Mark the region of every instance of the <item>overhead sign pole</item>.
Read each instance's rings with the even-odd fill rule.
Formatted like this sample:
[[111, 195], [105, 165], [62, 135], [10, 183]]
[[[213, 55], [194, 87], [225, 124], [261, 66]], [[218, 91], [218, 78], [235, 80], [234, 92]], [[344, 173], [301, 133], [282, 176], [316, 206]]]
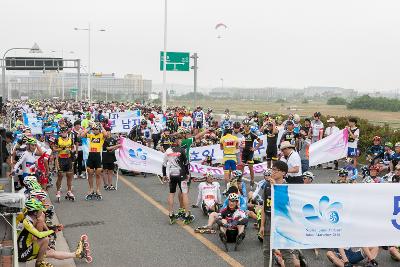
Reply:
[[167, 95], [166, 80], [166, 74], [167, 54], [167, 0], [165, 0], [165, 5], [164, 28], [164, 41], [163, 60], [163, 79], [162, 98], [162, 108], [165, 113], [167, 106], [166, 93]]

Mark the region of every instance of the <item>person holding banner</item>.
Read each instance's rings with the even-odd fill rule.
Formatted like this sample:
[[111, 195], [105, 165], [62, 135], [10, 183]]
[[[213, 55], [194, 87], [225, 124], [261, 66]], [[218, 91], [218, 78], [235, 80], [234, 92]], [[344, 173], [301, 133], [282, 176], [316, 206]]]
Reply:
[[[284, 178], [288, 172], [288, 165], [284, 161], [278, 160], [273, 163], [271, 175], [266, 184], [264, 188], [263, 197], [264, 201], [263, 206], [263, 210], [261, 213], [261, 225], [259, 231], [259, 235], [264, 237], [263, 242], [264, 267], [269, 267], [272, 262], [271, 253], [271, 216], [272, 192], [271, 192], [273, 184], [284, 184]], [[286, 267], [293, 267], [295, 266], [293, 254], [291, 250], [282, 249], [280, 252], [284, 261]]]
[[232, 135], [232, 129], [228, 124], [224, 129], [224, 135], [220, 140], [220, 149], [223, 150], [224, 173], [224, 178], [226, 183], [230, 182], [229, 181], [230, 174], [232, 171], [236, 170], [237, 158], [237, 151], [239, 147], [239, 143], [238, 138]]

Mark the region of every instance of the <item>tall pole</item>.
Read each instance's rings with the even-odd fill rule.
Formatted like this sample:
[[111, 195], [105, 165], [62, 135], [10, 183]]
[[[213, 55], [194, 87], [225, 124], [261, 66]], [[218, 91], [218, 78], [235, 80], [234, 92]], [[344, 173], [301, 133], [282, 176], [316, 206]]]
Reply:
[[64, 74], [62, 74], [62, 100], [66, 99], [65, 98], [65, 85]]
[[167, 96], [166, 79], [166, 72], [167, 52], [167, 0], [165, 0], [165, 5], [164, 24], [164, 41], [163, 60], [163, 82], [162, 101], [162, 108], [165, 113], [167, 106], [167, 99], [166, 94]]
[[3, 101], [7, 101], [10, 97], [7, 93], [8, 91], [6, 90], [5, 81], [5, 75], [6, 63], [4, 58], [3, 57], [2, 64], [2, 91]]
[[224, 80], [225, 79], [221, 78], [221, 84], [223, 90], [224, 88]]
[[88, 29], [88, 82], [87, 80], [88, 86], [88, 97], [89, 105], [91, 102], [91, 67], [90, 69], [91, 61], [91, 31], [90, 24], [89, 22]]
[[[82, 95], [83, 97], [82, 93], [81, 82], [81, 75], [80, 70], [81, 66], [80, 63], [80, 59], [77, 59], [77, 86], [79, 93], [80, 91], [80, 97], [82, 101]], [[77, 103], [77, 98], [78, 92], [76, 94], [76, 101]]]
[[197, 108], [196, 107], [197, 101], [197, 70], [198, 68], [197, 63], [198, 57], [197, 53], [195, 53], [190, 57], [193, 59], [193, 63], [194, 63], [192, 68], [194, 71], [194, 90], [193, 105], [193, 109]]

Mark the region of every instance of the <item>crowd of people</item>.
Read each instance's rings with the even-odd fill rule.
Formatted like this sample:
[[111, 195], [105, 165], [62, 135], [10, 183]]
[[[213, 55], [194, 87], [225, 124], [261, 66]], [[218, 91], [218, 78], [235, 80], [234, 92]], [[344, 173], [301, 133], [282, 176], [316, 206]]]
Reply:
[[[271, 187], [275, 184], [309, 184], [318, 179], [311, 171], [314, 167], [338, 170], [338, 178], [333, 179], [331, 183], [359, 183], [400, 182], [400, 142], [393, 144], [388, 142], [382, 143], [382, 137], [375, 136], [369, 149], [365, 151], [368, 163], [360, 169], [357, 160], [359, 156], [358, 142], [360, 134], [356, 118], [349, 118], [346, 128], [348, 132], [348, 156], [342, 169], [338, 167], [343, 163], [338, 161], [329, 162], [321, 166], [309, 166], [309, 148], [311, 144], [339, 131], [334, 118], [329, 118], [324, 126], [320, 112], [315, 112], [312, 118], [301, 119], [298, 114], [290, 114], [286, 117], [277, 114], [250, 112], [243, 120], [232, 119], [229, 110], [218, 116], [214, 115], [212, 108], [203, 109], [199, 106], [192, 110], [186, 107], [170, 107], [164, 112], [160, 106], [131, 103], [104, 102], [96, 103], [44, 100], [39, 102], [21, 101], [7, 102], [4, 108], [6, 112], [3, 126], [8, 129], [4, 137], [3, 160], [9, 167], [9, 175], [15, 178], [15, 189], [24, 191], [27, 198], [26, 208], [18, 220], [19, 260], [24, 261], [36, 258], [36, 266], [52, 266], [44, 261], [45, 257], [61, 259], [78, 257], [91, 261], [90, 251], [86, 247], [88, 237], [81, 238], [75, 253], [55, 251], [53, 235], [63, 227], [51, 224], [51, 217], [54, 209], [49, 202], [49, 194], [54, 194], [59, 202], [62, 197], [61, 192], [64, 178], [66, 182], [65, 199], [75, 201], [72, 184], [74, 179], [87, 179], [89, 190], [84, 197], [87, 201], [103, 199], [102, 190], [115, 191], [114, 175], [116, 168], [115, 151], [121, 147], [120, 139], [123, 137], [165, 153], [160, 181], [169, 183], [168, 205], [170, 225], [180, 219], [189, 224], [196, 220], [189, 208], [200, 208], [208, 219], [207, 224], [194, 230], [200, 233], [212, 233], [217, 232], [227, 251], [229, 242], [235, 243], [235, 251], [239, 248], [246, 235], [246, 228], [253, 222], [258, 231], [257, 238], [264, 243], [264, 260], [269, 263], [271, 210]], [[219, 182], [212, 172], [208, 172], [199, 181], [197, 202], [190, 205], [188, 196], [192, 180], [189, 167], [191, 147], [218, 144], [223, 152], [222, 163], [207, 155], [202, 164], [224, 168], [224, 177]], [[337, 266], [350, 266], [366, 259], [368, 266], [377, 266], [378, 248], [338, 248], [327, 252], [328, 259]], [[141, 110], [141, 121], [132, 127], [128, 133], [112, 133], [112, 124], [108, 114], [124, 111]], [[282, 266], [305, 266], [306, 260], [301, 251], [277, 250], [272, 253], [276, 263]], [[23, 113], [34, 113], [42, 122], [42, 132], [34, 135], [23, 117]], [[256, 183], [253, 164], [266, 161], [267, 165], [262, 180]], [[400, 249], [395, 246], [387, 248], [393, 259], [400, 260]], [[267, 155], [263, 158], [257, 158], [255, 153], [264, 145]], [[178, 189], [179, 209], [174, 212], [174, 197]], [[84, 142], [89, 144], [88, 158], [84, 160]], [[249, 179], [242, 177], [246, 166], [249, 171]], [[263, 145], [262, 135], [266, 136], [267, 144]]]

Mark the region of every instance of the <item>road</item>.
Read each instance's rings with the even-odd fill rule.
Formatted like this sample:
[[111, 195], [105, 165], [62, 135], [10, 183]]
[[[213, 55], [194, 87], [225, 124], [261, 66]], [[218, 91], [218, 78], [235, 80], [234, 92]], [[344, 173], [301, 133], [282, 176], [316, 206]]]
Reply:
[[[247, 230], [246, 237], [238, 251], [233, 251], [233, 244], [230, 245], [230, 251], [226, 253], [217, 234], [202, 235], [193, 233], [193, 228], [206, 224], [206, 218], [199, 209], [192, 209], [196, 219], [190, 226], [185, 226], [181, 223], [169, 226], [166, 208], [167, 204], [168, 185], [161, 185], [155, 176], [149, 175], [145, 178], [140, 174], [139, 176], [120, 176], [118, 191], [103, 191], [103, 201], [84, 201], [84, 195], [88, 187], [86, 179], [73, 180], [74, 192], [77, 197], [76, 201], [72, 202], [62, 199], [60, 204], [55, 202], [53, 188], [50, 194], [60, 221], [65, 225], [64, 235], [71, 250], [75, 249], [76, 243], [82, 233], [88, 234], [94, 260], [92, 266], [238, 266], [263, 266], [262, 247], [256, 236], [257, 232], [251, 224]], [[326, 250], [321, 250], [318, 259], [309, 251], [305, 251], [310, 266], [332, 266], [325, 257]], [[335, 171], [323, 170], [315, 170], [317, 183], [326, 183], [336, 176]], [[388, 252], [382, 251], [377, 260], [380, 266], [399, 266], [390, 259]], [[197, 195], [197, 183], [194, 183], [191, 188], [190, 196], [191, 204], [195, 202]], [[85, 262], [77, 260], [77, 266], [85, 266]]]

